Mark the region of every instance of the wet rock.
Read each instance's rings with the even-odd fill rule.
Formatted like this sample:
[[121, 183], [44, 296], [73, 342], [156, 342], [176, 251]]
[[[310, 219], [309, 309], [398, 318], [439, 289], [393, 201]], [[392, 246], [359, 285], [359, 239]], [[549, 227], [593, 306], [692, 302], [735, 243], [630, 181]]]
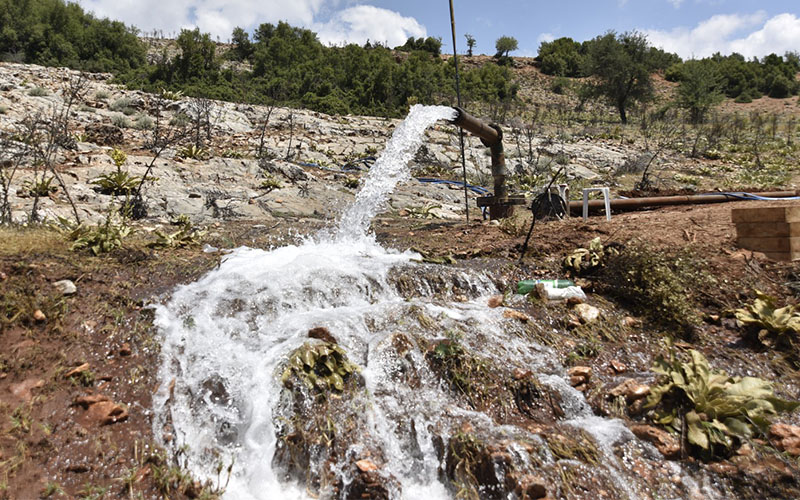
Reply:
[[490, 297], [488, 301], [488, 307], [492, 308], [496, 308], [502, 305], [504, 301], [504, 296], [502, 295], [497, 295]]
[[546, 484], [543, 479], [532, 475], [524, 475], [519, 481], [516, 492], [517, 496], [520, 500], [537, 499], [543, 498], [547, 496], [547, 491]]
[[42, 323], [40, 322], [45, 322], [47, 319], [46, 315], [39, 309], [38, 309], [34, 311], [33, 315], [33, 319], [37, 322]]
[[95, 394], [93, 395], [88, 395], [82, 396], [77, 398], [73, 404], [77, 406], [81, 406], [85, 409], [92, 405], [97, 403], [110, 401], [109, 397], [101, 394]]
[[123, 343], [119, 350], [119, 355], [123, 357], [129, 356], [132, 354], [132, 350], [130, 344], [128, 343]]
[[29, 378], [19, 383], [10, 385], [9, 390], [12, 395], [26, 403], [31, 401], [33, 397], [32, 390], [40, 388], [44, 386], [44, 380], [33, 378]]
[[639, 382], [632, 378], [628, 378], [620, 384], [613, 388], [609, 393], [610, 396], [615, 397], [624, 396], [628, 404], [640, 399], [644, 398], [650, 394], [650, 387]]
[[84, 363], [68, 371], [64, 376], [64, 378], [68, 379], [72, 377], [80, 374], [90, 369], [90, 363]]
[[584, 302], [582, 298], [580, 297], [576, 297], [572, 296], [574, 297], [569, 297], [566, 301], [568, 308], [573, 308], [578, 305], [583, 303]]
[[794, 457], [800, 456], [800, 427], [781, 423], [774, 423], [769, 430], [769, 435], [770, 439], [775, 445], [778, 450], [783, 451]]
[[375, 464], [370, 461], [366, 459], [363, 459], [356, 462], [357, 468], [362, 472], [369, 472], [378, 470], [378, 468]]
[[108, 401], [102, 401], [89, 406], [87, 413], [88, 419], [99, 426], [109, 425], [127, 420], [129, 415], [127, 410], [118, 404]]
[[510, 319], [516, 319], [522, 322], [528, 322], [530, 318], [526, 314], [516, 310], [510, 309], [506, 309], [503, 314], [504, 317]]
[[612, 370], [616, 373], [623, 373], [627, 371], [627, 366], [621, 362], [617, 360], [610, 360], [609, 364]]
[[638, 328], [642, 326], [642, 324], [641, 320], [628, 316], [621, 320], [621, 325], [628, 328]]
[[595, 321], [599, 318], [600, 313], [599, 309], [593, 306], [584, 303], [580, 303], [575, 306], [574, 310], [582, 324], [589, 324]]
[[334, 336], [330, 332], [327, 328], [323, 327], [316, 327], [308, 330], [308, 337], [317, 339], [334, 344], [338, 343]]
[[591, 376], [592, 368], [585, 366], [576, 366], [568, 369], [569, 381], [570, 385], [578, 391], [583, 392], [588, 389], [588, 382]]
[[680, 452], [680, 446], [677, 439], [673, 435], [662, 429], [651, 425], [633, 425], [630, 430], [640, 439], [648, 442], [652, 444], [667, 458], [677, 458]]
[[77, 288], [75, 284], [70, 280], [61, 280], [54, 283], [54, 286], [59, 293], [65, 296], [73, 295], [77, 292]]

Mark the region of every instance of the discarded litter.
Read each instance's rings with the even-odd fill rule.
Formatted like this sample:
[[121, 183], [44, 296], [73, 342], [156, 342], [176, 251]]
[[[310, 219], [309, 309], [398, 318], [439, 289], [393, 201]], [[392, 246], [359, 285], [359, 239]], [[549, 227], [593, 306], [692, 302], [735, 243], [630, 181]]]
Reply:
[[538, 279], [534, 280], [522, 280], [517, 283], [517, 294], [528, 294], [535, 288], [537, 284], [542, 284], [549, 288], [554, 288], [558, 289], [570, 287], [574, 287], [576, 285], [573, 281], [565, 279], [551, 279], [547, 280], [543, 279]]
[[545, 291], [549, 300], [557, 301], [570, 299], [571, 298], [577, 298], [581, 300], [586, 300], [587, 298], [581, 287], [577, 286], [570, 286], [563, 288], [554, 288], [545, 286]]

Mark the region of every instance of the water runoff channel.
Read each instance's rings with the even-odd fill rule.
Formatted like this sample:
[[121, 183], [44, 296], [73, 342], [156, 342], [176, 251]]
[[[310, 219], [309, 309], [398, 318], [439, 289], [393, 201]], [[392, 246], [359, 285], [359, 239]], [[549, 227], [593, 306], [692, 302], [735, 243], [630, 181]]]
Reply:
[[[555, 352], [526, 338], [520, 322], [503, 317], [502, 308], [487, 308], [487, 298], [500, 292], [487, 272], [415, 262], [416, 254], [383, 248], [369, 232], [370, 223], [397, 184], [410, 178], [408, 163], [424, 139], [425, 130], [436, 122], [456, 118], [451, 107], [416, 105], [396, 130], [338, 225], [295, 244], [269, 250], [241, 247], [227, 254], [219, 266], [194, 283], [178, 287], [166, 302], [157, 306], [155, 323], [163, 343], [159, 390], [154, 399], [156, 438], [198, 478], [214, 481], [233, 463], [223, 498], [247, 500], [324, 498], [347, 498], [354, 494], [355, 461], [365, 457], [376, 466], [375, 477], [384, 480], [383, 497], [433, 500], [455, 498], [465, 493], [445, 471], [443, 447], [464, 429], [500, 445], [513, 463], [515, 474], [543, 477], [551, 498], [581, 498], [589, 493], [571, 490], [567, 482], [581, 478], [602, 485], [608, 498], [718, 498], [708, 479], [688, 473], [675, 462], [665, 461], [653, 447], [637, 440], [621, 421], [594, 416], [582, 394], [572, 389]], [[488, 415], [459, 402], [426, 363], [424, 344], [455, 333], [465, 347], [498, 366], [531, 370], [539, 383], [560, 396], [563, 413], [556, 423], [563, 433], [580, 432], [594, 441], [600, 460], [592, 464], [556, 457], [546, 445], [547, 432], [510, 424], [499, 425]], [[281, 376], [292, 352], [309, 342], [309, 329], [327, 327], [349, 360], [360, 368], [361, 386], [338, 399], [339, 415], [314, 415], [313, 398], [295, 403]], [[324, 440], [309, 446], [304, 457], [286, 457], [287, 436], [307, 423], [301, 420], [316, 419], [327, 439], [349, 439], [333, 457]], [[481, 498], [520, 498], [520, 492], [504, 487], [506, 471], [495, 468], [495, 486], [477, 489]], [[293, 462], [301, 473], [287, 474], [287, 462]]]

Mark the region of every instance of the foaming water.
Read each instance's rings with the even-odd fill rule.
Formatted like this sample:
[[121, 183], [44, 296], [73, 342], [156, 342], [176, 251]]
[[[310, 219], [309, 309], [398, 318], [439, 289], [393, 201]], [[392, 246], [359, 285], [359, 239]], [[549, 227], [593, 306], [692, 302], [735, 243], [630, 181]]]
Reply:
[[[224, 498], [237, 500], [310, 499], [306, 486], [287, 479], [273, 469], [273, 460], [282, 443], [277, 431], [294, 418], [280, 376], [290, 353], [307, 341], [310, 328], [327, 327], [351, 361], [360, 367], [365, 387], [347, 396], [357, 412], [360, 442], [349, 444], [348, 454], [328, 463], [312, 463], [309, 467], [327, 467], [346, 486], [352, 479], [345, 468], [366, 449], [380, 450], [380, 474], [390, 474], [399, 486], [391, 492], [396, 498], [439, 500], [455, 496], [448, 479], [443, 477], [442, 443], [468, 426], [510, 443], [509, 451], [521, 468], [532, 472], [555, 461], [541, 436], [515, 426], [497, 426], [487, 414], [461, 406], [424, 360], [427, 346], [446, 336], [456, 335], [467, 350], [480, 354], [492, 366], [533, 371], [540, 382], [560, 396], [566, 424], [584, 429], [597, 440], [607, 470], [621, 496], [639, 497], [629, 465], [615, 457], [614, 447], [634, 439], [621, 422], [593, 417], [584, 397], [565, 382], [566, 373], [552, 350], [528, 340], [521, 322], [503, 317], [502, 308], [486, 308], [487, 298], [499, 291], [484, 273], [416, 263], [417, 254], [384, 249], [366, 234], [371, 220], [396, 184], [408, 176], [407, 163], [422, 140], [424, 130], [438, 119], [453, 118], [451, 108], [414, 106], [409, 117], [397, 130], [366, 180], [354, 203], [343, 215], [336, 233], [268, 251], [241, 247], [228, 254], [220, 266], [196, 282], [176, 289], [168, 303], [157, 307], [155, 323], [162, 336], [161, 386], [154, 400], [154, 431], [166, 447], [183, 455], [189, 469], [200, 478], [216, 480], [220, 466], [234, 465]], [[534, 460], [520, 443], [534, 443], [540, 450]], [[400, 354], [396, 341], [406, 342], [408, 350]], [[325, 490], [321, 497], [337, 496]]]

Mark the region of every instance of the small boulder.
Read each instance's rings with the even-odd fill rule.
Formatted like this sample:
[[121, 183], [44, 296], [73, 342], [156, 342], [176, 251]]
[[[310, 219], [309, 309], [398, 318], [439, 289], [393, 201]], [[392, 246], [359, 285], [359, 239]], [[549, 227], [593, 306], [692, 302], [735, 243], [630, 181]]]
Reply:
[[502, 305], [504, 301], [504, 296], [502, 295], [497, 295], [490, 297], [488, 301], [488, 307], [492, 308], [496, 308]]
[[624, 396], [626, 400], [629, 404], [637, 400], [644, 398], [650, 394], [650, 387], [646, 385], [641, 384], [632, 378], [628, 378], [620, 384], [613, 388], [609, 393], [610, 396], [615, 397]]
[[318, 339], [333, 344], [337, 344], [337, 341], [327, 328], [323, 327], [316, 327], [308, 330], [308, 337]]
[[529, 316], [522, 312], [511, 309], [506, 309], [503, 314], [504, 317], [510, 319], [516, 319], [522, 322], [526, 322], [530, 320]]
[[785, 452], [792, 456], [800, 456], [800, 427], [781, 423], [775, 423], [770, 427], [769, 432], [770, 439], [774, 442], [777, 449]]
[[593, 306], [583, 303], [575, 305], [574, 310], [578, 316], [579, 319], [582, 324], [587, 324], [591, 323], [595, 321], [599, 318], [600, 313], [599, 309]]
[[68, 296], [73, 295], [77, 292], [77, 288], [75, 284], [70, 280], [61, 280], [54, 283], [54, 286], [58, 292], [64, 296]]
[[100, 426], [109, 425], [126, 420], [129, 415], [127, 410], [121, 406], [110, 401], [104, 401], [90, 405], [87, 412], [87, 415], [90, 420]]
[[360, 471], [365, 472], [369, 472], [378, 470], [377, 466], [369, 460], [363, 459], [356, 462], [356, 465]]
[[680, 446], [677, 440], [673, 435], [662, 429], [651, 425], [633, 425], [630, 430], [640, 439], [648, 442], [652, 444], [667, 458], [677, 458], [680, 452]]
[[47, 319], [46, 315], [39, 309], [38, 309], [34, 311], [33, 315], [33, 319], [37, 322], [42, 323], [40, 322], [45, 322]]

